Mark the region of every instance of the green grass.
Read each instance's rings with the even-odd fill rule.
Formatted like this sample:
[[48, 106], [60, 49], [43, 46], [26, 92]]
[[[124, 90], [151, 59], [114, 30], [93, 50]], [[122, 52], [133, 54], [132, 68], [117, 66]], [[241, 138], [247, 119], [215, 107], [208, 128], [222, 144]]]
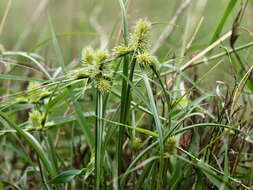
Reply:
[[[158, 6], [163, 10], [163, 3], [159, 1], [155, 5], [151, 2], [137, 8], [138, 2], [121, 0], [113, 2], [108, 2], [112, 9], [118, 9], [117, 17], [114, 22], [102, 27], [106, 32], [110, 31], [110, 43], [107, 50], [100, 49], [96, 41], [100, 36], [98, 27], [94, 27], [95, 31], [81, 30], [67, 32], [59, 30], [55, 14], [49, 11], [46, 17], [46, 27], [34, 43], [24, 36], [15, 43], [2, 40], [4, 48], [0, 49], [1, 78], [0, 131], [0, 189], [37, 189], [45, 190], [62, 189], [66, 190], [87, 189], [103, 190], [112, 189], [122, 190], [129, 189], [138, 190], [169, 189], [173, 190], [182, 189], [206, 190], [211, 189], [253, 189], [252, 118], [252, 84], [251, 80], [252, 66], [252, 37], [239, 28], [240, 34], [237, 45], [232, 50], [229, 43], [231, 27], [241, 5], [232, 0], [221, 4], [216, 10], [222, 15], [214, 22], [203, 16], [213, 11], [212, 6], [216, 5], [216, 1], [208, 2], [205, 9], [195, 11], [196, 5], [201, 6], [198, 1], [194, 1], [180, 17], [170, 36], [161, 45], [156, 55], [151, 54], [152, 45], [163, 28], [169, 23], [159, 19], [153, 19], [151, 23], [146, 19], [132, 19], [133, 11]], [[9, 4], [0, 2], [5, 8], [0, 7], [4, 15], [0, 35], [12, 37], [13, 33], [8, 34], [4, 33], [8, 26], [8, 16], [11, 12], [12, 5], [22, 6], [18, 3], [9, 1]], [[247, 24], [253, 4], [249, 2], [241, 24], [245, 28], [249, 29], [253, 25]], [[91, 42], [82, 43], [83, 50], [73, 43], [79, 35], [88, 37]], [[173, 14], [180, 3], [172, 1], [169, 11]], [[98, 5], [109, 6], [95, 1], [89, 8]], [[151, 15], [153, 10], [149, 10], [143, 17]], [[207, 24], [209, 32], [207, 38], [205, 30]], [[31, 32], [34, 41], [36, 33]], [[225, 34], [226, 38], [220, 41], [221, 37]], [[77, 51], [72, 55], [72, 48]], [[109, 15], [109, 11], [101, 14]], [[94, 15], [91, 10], [88, 15]], [[73, 42], [68, 44], [70, 38]]]

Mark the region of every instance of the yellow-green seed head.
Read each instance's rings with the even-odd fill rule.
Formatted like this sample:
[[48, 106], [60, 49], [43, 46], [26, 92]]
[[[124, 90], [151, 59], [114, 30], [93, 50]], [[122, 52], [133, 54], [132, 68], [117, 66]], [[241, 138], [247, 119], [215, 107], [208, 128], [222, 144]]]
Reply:
[[42, 99], [48, 97], [52, 94], [51, 93], [50, 91], [46, 89], [42, 89], [42, 91], [41, 89], [39, 95], [40, 99]]
[[177, 139], [174, 137], [170, 137], [170, 139], [169, 137], [165, 143], [165, 150], [168, 154], [173, 155], [176, 153], [177, 145]]
[[113, 57], [119, 57], [127, 54], [133, 50], [131, 48], [124, 45], [120, 45], [115, 47], [114, 47], [112, 51]]
[[104, 72], [103, 74], [103, 78], [106, 80], [111, 81], [112, 77], [113, 77], [113, 73], [111, 72]]
[[140, 19], [137, 23], [134, 28], [134, 32], [131, 34], [130, 41], [130, 47], [131, 45], [134, 49], [139, 51], [142, 52], [146, 51], [150, 49], [150, 37], [151, 23], [146, 21], [142, 19]]
[[30, 82], [27, 89], [29, 97], [29, 102], [33, 103], [37, 103], [41, 100], [49, 96], [50, 96], [51, 92], [49, 90], [45, 89], [43, 89], [43, 86], [42, 88], [39, 82]]
[[90, 74], [88, 72], [84, 71], [80, 71], [73, 73], [73, 75], [72, 75], [74, 79], [82, 79], [90, 77]]
[[28, 101], [29, 100], [25, 97], [19, 97], [15, 99], [15, 103], [22, 104], [23, 103], [27, 103]]
[[33, 111], [29, 113], [29, 121], [32, 125], [34, 128], [42, 128], [43, 115], [38, 111]]
[[100, 63], [104, 61], [109, 58], [109, 54], [108, 51], [102, 50], [97, 50], [96, 52], [95, 59], [96, 63]]
[[93, 49], [89, 47], [85, 48], [82, 50], [82, 52], [81, 59], [84, 64], [86, 64], [90, 65], [94, 63], [94, 61], [95, 53]]
[[137, 150], [141, 148], [142, 142], [140, 138], [136, 137], [132, 139], [131, 144], [133, 150]]
[[28, 91], [32, 91], [40, 87], [40, 83], [38, 82], [30, 82], [28, 85], [27, 89]]
[[28, 93], [30, 101], [30, 102], [34, 103], [39, 101], [39, 96], [38, 98], [40, 91], [39, 86], [40, 88], [40, 83], [38, 82], [30, 82], [27, 88]]
[[141, 53], [136, 56], [137, 59], [139, 63], [143, 65], [144, 66], [150, 65], [152, 62], [152, 57], [150, 53], [148, 52], [143, 52], [145, 53]]
[[100, 79], [102, 80], [98, 80], [97, 85], [97, 86], [99, 90], [102, 94], [109, 92], [111, 90], [111, 86], [109, 81], [104, 79]]

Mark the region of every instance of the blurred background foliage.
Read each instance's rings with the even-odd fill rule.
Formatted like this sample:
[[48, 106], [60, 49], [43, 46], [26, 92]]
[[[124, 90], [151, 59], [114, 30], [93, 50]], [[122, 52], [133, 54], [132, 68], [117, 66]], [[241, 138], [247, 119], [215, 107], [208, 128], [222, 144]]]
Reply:
[[[92, 46], [99, 47], [99, 37], [101, 34], [96, 31], [94, 20], [100, 27], [103, 33], [109, 41], [109, 47], [113, 46], [117, 37], [115, 30], [120, 24], [120, 9], [117, 1], [113, 0], [52, 0], [19, 0], [21, 1], [14, 0], [11, 4], [2, 35], [0, 37], [1, 43], [5, 46], [7, 50], [16, 50], [29, 51], [35, 44], [51, 37], [48, 21], [48, 15], [52, 18], [54, 27], [57, 34], [74, 33], [61, 39], [62, 48], [64, 52], [65, 59], [69, 62], [75, 57], [79, 56], [81, 48], [85, 46]], [[192, 47], [192, 51], [201, 47], [205, 47], [209, 42], [220, 20], [229, 1], [227, 0], [193, 0], [190, 6], [179, 18], [176, 25], [173, 33], [159, 50], [158, 54], [165, 58], [170, 57], [174, 54], [179, 55], [184, 38], [188, 40], [190, 39], [199, 22], [202, 17], [204, 19], [195, 39]], [[130, 26], [140, 18], [146, 18], [152, 22], [162, 22], [153, 28], [153, 40], [155, 41], [165, 26], [169, 23], [181, 1], [177, 0], [158, 0], [154, 1], [148, 0], [129, 0], [128, 13]], [[253, 27], [252, 16], [253, 18], [253, 4], [250, 0], [241, 26], [245, 27], [252, 31]], [[223, 30], [223, 33], [231, 29], [233, 21], [238, 13], [240, 6], [240, 0], [228, 19]], [[46, 58], [53, 59], [50, 43], [35, 50]], [[243, 30], [240, 30], [241, 36], [237, 43], [242, 44], [248, 41], [253, 37]], [[0, 0], [0, 17], [2, 17], [9, 1], [6, 0]]]
[[[85, 46], [99, 47], [101, 34], [105, 38], [108, 43], [108, 47], [112, 47], [120, 41], [119, 36], [117, 32], [120, 26], [120, 9], [117, 1], [113, 0], [45, 0], [37, 1], [39, 0], [13, 0], [11, 5], [2, 34], [0, 37], [0, 42], [7, 50], [30, 51], [34, 51], [46, 59], [49, 65], [55, 63], [55, 58], [51, 43], [48, 43], [35, 49], [36, 45], [51, 37], [48, 21], [48, 17], [51, 17], [56, 33], [61, 36], [60, 41], [66, 63], [70, 63], [75, 58], [79, 56], [81, 49]], [[189, 41], [202, 17], [203, 21], [190, 49], [188, 55], [194, 54], [208, 45], [229, 1], [225, 0], [193, 0], [190, 6], [179, 18], [176, 24], [173, 32], [157, 53], [161, 60], [166, 60], [174, 56], [179, 56], [185, 41]], [[129, 4], [127, 8], [130, 26], [140, 18], [146, 18], [152, 22], [156, 22], [161, 23], [153, 26], [153, 41], [156, 41], [161, 32], [171, 20], [181, 1], [177, 0], [157, 0], [153, 1], [149, 0], [129, 0]], [[231, 80], [231, 78], [227, 73], [228, 64], [222, 63], [213, 71], [216, 75], [211, 75], [205, 79], [214, 81], [218, 80]], [[250, 0], [241, 26], [253, 32], [253, 4]], [[238, 1], [236, 6], [229, 17], [223, 29], [223, 34], [231, 29], [234, 20], [240, 8], [240, 1]], [[239, 30], [240, 35], [236, 45], [244, 44], [250, 41], [252, 37], [249, 33], [242, 29]], [[243, 60], [248, 64], [248, 60], [252, 60], [252, 48], [248, 48], [239, 53], [243, 55]], [[6, 9], [8, 2], [7, 0], [0, 0], [0, 17], [2, 17]], [[209, 69], [210, 65], [203, 65], [198, 68], [200, 76], [203, 72]], [[215, 53], [221, 50], [217, 47]], [[228, 42], [223, 45], [227, 46]], [[208, 86], [212, 83], [208, 82]]]

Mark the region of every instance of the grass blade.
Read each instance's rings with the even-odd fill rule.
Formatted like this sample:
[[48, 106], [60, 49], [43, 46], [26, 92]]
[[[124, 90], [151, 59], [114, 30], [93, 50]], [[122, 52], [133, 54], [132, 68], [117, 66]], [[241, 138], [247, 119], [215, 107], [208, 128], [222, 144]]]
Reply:
[[[87, 127], [85, 119], [83, 116], [80, 106], [80, 105], [75, 102], [75, 99], [73, 90], [71, 86], [70, 85], [67, 89], [70, 97], [74, 105], [75, 110], [77, 119], [79, 123], [82, 128], [85, 138], [91, 149], [92, 151], [94, 147], [94, 137], [91, 132], [89, 128]], [[55, 33], [53, 27], [50, 17], [49, 18], [49, 22], [52, 36], [52, 40], [53, 44], [56, 54], [58, 60], [58, 64], [59, 64], [64, 74], [66, 74], [65, 66], [64, 61], [58, 41]]]
[[19, 135], [23, 137], [29, 144], [34, 150], [42, 162], [50, 176], [53, 177], [56, 175], [56, 172], [53, 166], [48, 159], [46, 154], [43, 149], [39, 143], [31, 134], [27, 132], [22, 129], [8, 118], [4, 113], [0, 112], [0, 117], [7, 123], [9, 127], [15, 129]]
[[103, 142], [104, 125], [103, 118], [103, 96], [100, 91], [101, 90], [97, 89], [96, 112], [96, 125], [95, 134], [96, 132], [95, 141], [95, 170], [96, 186], [96, 190], [100, 190], [101, 185], [103, 162], [102, 148]]
[[229, 16], [232, 12], [233, 9], [238, 1], [236, 0], [230, 0], [229, 4], [228, 4], [226, 9], [216, 29], [209, 44], [211, 44], [216, 41], [219, 37], [226, 22]]

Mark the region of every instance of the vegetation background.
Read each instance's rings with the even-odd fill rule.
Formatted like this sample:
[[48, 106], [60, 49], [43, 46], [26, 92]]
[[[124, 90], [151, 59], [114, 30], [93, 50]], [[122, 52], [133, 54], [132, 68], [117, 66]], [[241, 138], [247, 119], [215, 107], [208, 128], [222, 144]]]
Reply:
[[[252, 130], [252, 102], [253, 84], [252, 80], [253, 40], [253, 0], [130, 0], [126, 2], [122, 0], [0, 0], [0, 92], [1, 98], [0, 113], [0, 189], [146, 189], [253, 189]], [[99, 89], [101, 80], [83, 77], [84, 73], [78, 69], [86, 57], [81, 53], [83, 48], [106, 49], [112, 54], [114, 47], [124, 43], [124, 33], [133, 33], [137, 21], [142, 18], [152, 23], [151, 36], [151, 50], [146, 50], [154, 55], [160, 63], [156, 71], [143, 69], [140, 60], [135, 68], [132, 80], [130, 67], [137, 58], [135, 54], [131, 52], [116, 58], [110, 55], [109, 60], [112, 64], [110, 72], [114, 72], [108, 92], [104, 94]], [[87, 128], [91, 132], [95, 142], [93, 146], [89, 144]], [[167, 27], [171, 30], [160, 43], [159, 38]], [[220, 39], [225, 34], [226, 39], [212, 47], [212, 43]], [[185, 66], [192, 60], [200, 64], [193, 67]], [[32, 114], [36, 112], [35, 123], [39, 121], [39, 127], [34, 126]], [[129, 64], [128, 75], [124, 75], [124, 64]], [[124, 128], [123, 135], [119, 132], [119, 128]], [[194, 60], [199, 53], [203, 53], [198, 59]], [[124, 15], [123, 4], [128, 15]], [[233, 29], [232, 35], [226, 35]], [[48, 78], [47, 71], [52, 78]]]

